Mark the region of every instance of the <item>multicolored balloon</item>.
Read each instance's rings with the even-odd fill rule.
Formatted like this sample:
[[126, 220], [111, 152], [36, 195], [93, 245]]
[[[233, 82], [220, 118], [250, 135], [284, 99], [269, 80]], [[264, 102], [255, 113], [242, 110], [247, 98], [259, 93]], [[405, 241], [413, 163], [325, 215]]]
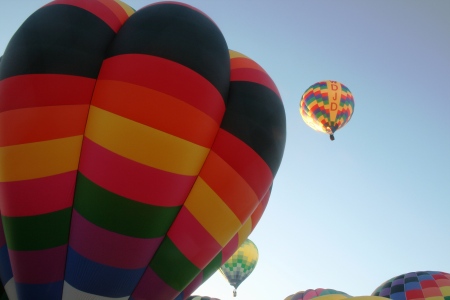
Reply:
[[300, 103], [300, 114], [305, 123], [312, 128], [317, 131], [329, 134], [331, 140], [334, 140], [334, 132], [345, 126], [352, 117], [354, 109], [354, 99], [352, 94], [346, 86], [336, 81], [327, 80], [315, 83], [306, 90], [302, 96]]
[[173, 299], [212, 265], [220, 265], [222, 255], [239, 244], [256, 223], [251, 220], [260, 217], [262, 203], [268, 200], [272, 183], [282, 159], [286, 135], [285, 114], [279, 93], [270, 77], [252, 60], [237, 52], [229, 51], [223, 35], [211, 19], [197, 9], [181, 3], [165, 2], [149, 5], [135, 12], [123, 2], [112, 0], [56, 0], [44, 6], [29, 17], [12, 38], [1, 60], [0, 70], [0, 210], [2, 218], [0, 234], [0, 280], [11, 299], [154, 299]]
[[284, 300], [308, 300], [319, 297], [328, 296], [326, 299], [329, 300], [338, 300], [351, 297], [353, 297], [343, 292], [332, 289], [316, 288], [318, 289], [306, 289], [308, 290], [298, 292], [285, 298]]
[[381, 284], [371, 295], [384, 297], [396, 300], [411, 300], [415, 299], [438, 300], [450, 300], [450, 274], [437, 271], [421, 271], [419, 272], [411, 272], [394, 277]]
[[221, 266], [219, 270], [228, 281], [230, 285], [234, 287], [233, 296], [235, 297], [237, 292], [236, 291], [238, 287], [253, 271], [257, 263], [259, 255], [258, 250], [256, 246], [251, 240], [247, 239], [227, 261]]

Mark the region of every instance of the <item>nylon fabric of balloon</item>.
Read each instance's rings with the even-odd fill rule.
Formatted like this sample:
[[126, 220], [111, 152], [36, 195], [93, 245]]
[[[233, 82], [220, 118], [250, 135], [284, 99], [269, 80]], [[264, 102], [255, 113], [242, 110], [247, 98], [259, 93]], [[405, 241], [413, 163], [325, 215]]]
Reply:
[[429, 300], [450, 300], [450, 274], [448, 273], [437, 271], [419, 271], [417, 272], [412, 272], [399, 275], [388, 280], [379, 286], [372, 294], [374, 296], [378, 296], [398, 300], [424, 299]]
[[186, 299], [187, 300], [219, 300], [221, 299], [215, 298], [213, 298], [205, 296], [191, 296]]
[[[256, 70], [249, 59], [240, 54], [230, 54], [224, 37], [212, 20], [197, 9], [181, 3], [167, 2], [150, 5], [136, 12], [122, 2], [109, 0], [56, 0], [38, 10], [26, 20], [10, 41], [0, 63], [0, 182], [2, 226], [0, 233], [0, 279], [10, 299], [173, 299], [201, 275], [210, 276], [213, 266], [220, 266], [221, 260], [253, 230], [267, 203], [272, 183], [282, 159], [286, 135], [284, 107], [275, 86], [264, 70]], [[229, 55], [238, 57], [245, 63], [236, 67]]]
[[256, 266], [259, 257], [258, 250], [256, 246], [251, 240], [247, 239], [247, 240], [243, 242], [238, 249], [219, 269], [222, 274], [228, 281], [230, 285], [237, 289], [242, 282], [251, 274]]
[[316, 289], [306, 289], [308, 290], [298, 292], [285, 298], [285, 300], [309, 300], [314, 298], [321, 297], [322, 300], [338, 300], [351, 297], [353, 297], [343, 292], [337, 290], [331, 289], [318, 288]]
[[333, 133], [345, 126], [350, 120], [353, 114], [354, 108], [354, 99], [352, 94], [348, 88], [340, 82], [328, 80], [315, 83], [304, 92], [300, 101], [300, 114], [305, 123], [314, 130], [328, 134], [334, 139]]

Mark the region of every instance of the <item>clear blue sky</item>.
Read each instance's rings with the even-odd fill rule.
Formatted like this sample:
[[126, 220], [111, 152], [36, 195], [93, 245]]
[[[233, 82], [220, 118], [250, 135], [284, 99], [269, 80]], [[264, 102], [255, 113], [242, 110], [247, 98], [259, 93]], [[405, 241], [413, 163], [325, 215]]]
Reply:
[[[260, 259], [253, 273], [238, 289], [238, 300], [281, 299], [300, 290], [312, 288], [333, 288], [355, 296], [370, 295], [376, 287], [389, 278], [407, 272], [428, 270], [450, 272], [450, 0], [376, 0], [371, 1], [351, 0], [332, 1], [328, 0], [186, 0], [185, 2], [198, 8], [210, 16], [223, 32], [229, 47], [253, 58], [271, 75], [282, 95], [287, 117], [287, 142], [284, 157], [275, 181], [270, 202], [259, 224], [249, 238], [259, 247]], [[298, 112], [299, 98], [312, 83], [327, 79], [341, 81], [352, 91], [355, 99], [355, 113], [347, 126], [335, 134], [336, 140], [332, 143], [327, 136], [314, 131], [304, 124]], [[8, 41], [23, 21], [33, 12], [49, 1], [35, 0], [0, 0], [0, 55], [4, 50]], [[216, 274], [195, 293], [224, 300], [232, 299], [232, 289], [220, 274]], [[129, 5], [137, 9], [154, 2], [150, 0], [127, 0]]]

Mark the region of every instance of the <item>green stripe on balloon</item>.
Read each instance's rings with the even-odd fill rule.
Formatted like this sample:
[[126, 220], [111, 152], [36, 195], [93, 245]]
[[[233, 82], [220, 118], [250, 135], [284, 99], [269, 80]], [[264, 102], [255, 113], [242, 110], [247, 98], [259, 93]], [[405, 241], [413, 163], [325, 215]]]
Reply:
[[15, 217], [10, 217], [2, 216], [2, 220], [8, 247], [11, 250], [23, 251], [28, 250], [39, 250], [51, 248], [63, 245], [68, 243], [69, 232], [71, 216], [71, 208], [65, 209], [50, 213], [35, 216]]
[[107, 230], [128, 236], [140, 238], [152, 238], [164, 236], [180, 209], [180, 206], [172, 207], [162, 207], [154, 206], [131, 200], [108, 191], [97, 185], [91, 181], [82, 174], [78, 173], [74, 205], [75, 210], [88, 220], [98, 226]]
[[[164, 282], [176, 290], [181, 291], [186, 287], [186, 283], [189, 283], [201, 270], [199, 269], [184, 256], [170, 239], [166, 238], [161, 244], [151, 262], [149, 266]], [[170, 263], [166, 260], [170, 259]], [[183, 273], [179, 271], [183, 269]]]

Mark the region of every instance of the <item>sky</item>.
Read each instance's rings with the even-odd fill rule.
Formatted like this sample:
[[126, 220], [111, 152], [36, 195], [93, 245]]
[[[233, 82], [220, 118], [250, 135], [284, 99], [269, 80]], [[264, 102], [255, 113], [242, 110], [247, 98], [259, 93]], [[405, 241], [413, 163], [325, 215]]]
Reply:
[[[282, 299], [301, 290], [320, 288], [331, 288], [356, 296], [369, 295], [383, 282], [397, 275], [415, 271], [441, 271], [450, 273], [450, 92], [450, 0], [379, 0], [375, 1], [347, 0], [334, 1], [328, 0], [184, 0], [211, 17], [223, 33], [229, 48], [245, 54], [260, 64], [272, 78], [281, 93], [286, 113], [287, 139], [283, 160], [275, 180], [270, 200], [262, 219], [249, 237], [259, 249], [259, 260], [253, 272], [238, 289], [237, 298], [232, 297], [232, 288], [218, 271], [193, 294], [228, 300]], [[354, 113], [350, 122], [335, 134], [336, 140], [331, 142], [327, 135], [313, 131], [301, 119], [298, 108], [301, 95], [311, 84], [328, 79], [344, 83], [353, 94], [355, 101]], [[49, 1], [35, 0], [0, 0], [0, 56], [14, 33], [30, 14]], [[135, 10], [154, 2], [150, 0], [127, 0]]]

